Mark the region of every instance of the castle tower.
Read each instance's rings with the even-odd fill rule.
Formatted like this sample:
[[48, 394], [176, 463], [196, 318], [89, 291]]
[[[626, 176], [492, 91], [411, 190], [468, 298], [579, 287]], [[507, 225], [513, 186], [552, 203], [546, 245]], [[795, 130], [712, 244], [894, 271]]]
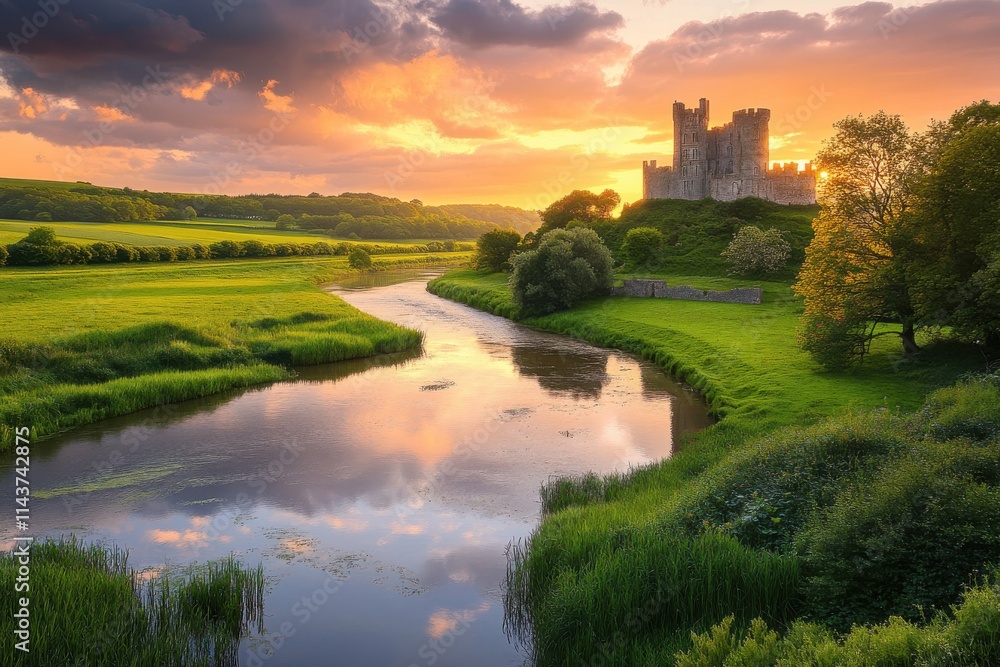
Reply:
[[736, 175], [744, 179], [753, 178], [765, 178], [769, 163], [769, 129], [770, 109], [754, 108], [734, 112], [733, 117], [734, 151], [739, 155], [736, 165]]
[[698, 199], [708, 196], [707, 188], [708, 166], [708, 143], [709, 101], [701, 97], [698, 108], [688, 110], [682, 102], [675, 102], [673, 106], [674, 144], [673, 169], [679, 180], [679, 195], [683, 198]]

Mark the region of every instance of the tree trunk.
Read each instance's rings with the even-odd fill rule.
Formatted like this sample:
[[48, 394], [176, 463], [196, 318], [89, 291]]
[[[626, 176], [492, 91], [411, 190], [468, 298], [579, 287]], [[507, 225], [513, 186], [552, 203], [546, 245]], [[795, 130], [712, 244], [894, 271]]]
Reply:
[[910, 321], [903, 322], [903, 328], [900, 334], [903, 347], [904, 357], [910, 357], [914, 356], [920, 352], [920, 347], [916, 344], [915, 339], [914, 324]]

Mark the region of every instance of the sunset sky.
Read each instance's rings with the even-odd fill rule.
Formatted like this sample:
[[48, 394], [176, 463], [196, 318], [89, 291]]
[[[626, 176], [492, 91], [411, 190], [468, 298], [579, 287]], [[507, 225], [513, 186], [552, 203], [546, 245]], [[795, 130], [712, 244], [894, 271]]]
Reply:
[[672, 150], [671, 103], [710, 98], [712, 125], [725, 123], [736, 108], [771, 108], [771, 161], [810, 159], [840, 117], [886, 109], [918, 128], [976, 99], [1000, 100], [1000, 0], [949, 0], [919, 5], [776, 0], [626, 0], [567, 3], [497, 0], [155, 0], [0, 0], [0, 176], [89, 181], [96, 184], [198, 193], [338, 193], [364, 191], [433, 203], [500, 203], [539, 209], [570, 190], [614, 188], [629, 202], [641, 197], [641, 161], [668, 160]]

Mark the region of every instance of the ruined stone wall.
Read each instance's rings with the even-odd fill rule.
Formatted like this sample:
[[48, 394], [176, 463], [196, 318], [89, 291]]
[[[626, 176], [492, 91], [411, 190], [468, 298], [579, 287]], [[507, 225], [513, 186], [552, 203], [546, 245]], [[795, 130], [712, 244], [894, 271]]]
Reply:
[[612, 287], [611, 296], [630, 297], [663, 298], [714, 302], [735, 303], [750, 305], [758, 305], [762, 303], [762, 289], [753, 287], [734, 288], [726, 291], [720, 291], [702, 290], [688, 286], [668, 286], [664, 280], [638, 279], [624, 280], [621, 287]]

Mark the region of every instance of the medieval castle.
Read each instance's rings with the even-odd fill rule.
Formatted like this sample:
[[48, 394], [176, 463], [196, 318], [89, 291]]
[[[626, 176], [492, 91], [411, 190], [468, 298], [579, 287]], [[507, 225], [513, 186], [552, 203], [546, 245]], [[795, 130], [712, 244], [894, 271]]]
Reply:
[[783, 204], [816, 204], [815, 177], [811, 163], [805, 165], [805, 172], [799, 172], [797, 163], [777, 164], [769, 170], [769, 130], [770, 110], [761, 108], [736, 111], [731, 123], [709, 129], [709, 101], [702, 98], [697, 109], [686, 109], [683, 103], [675, 102], [673, 106], [674, 143], [673, 166], [659, 168], [655, 160], [643, 162], [643, 199], [661, 199], [668, 198], [694, 200], [710, 197], [717, 200], [729, 201], [744, 197], [753, 196]]

